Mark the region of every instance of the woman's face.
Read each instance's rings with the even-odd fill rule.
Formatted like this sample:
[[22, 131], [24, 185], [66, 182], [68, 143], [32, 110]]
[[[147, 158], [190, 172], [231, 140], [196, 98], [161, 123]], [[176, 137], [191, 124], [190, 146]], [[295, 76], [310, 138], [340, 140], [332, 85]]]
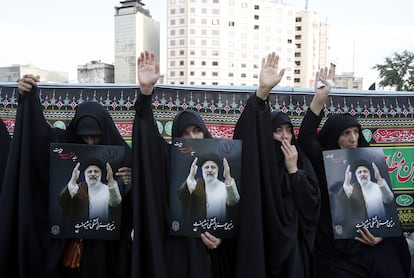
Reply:
[[82, 140], [83, 140], [85, 144], [92, 145], [98, 145], [100, 143], [101, 137], [98, 135], [89, 135], [85, 136], [82, 136]]
[[275, 130], [273, 132], [273, 139], [277, 141], [282, 142], [282, 140], [286, 140], [287, 142], [291, 142], [293, 134], [293, 132], [290, 124], [283, 124]]
[[198, 126], [194, 125], [188, 125], [184, 130], [183, 135], [182, 133], [182, 138], [195, 139], [204, 139], [204, 134], [203, 132]]
[[358, 147], [359, 133], [359, 127], [355, 126], [354, 127], [350, 127], [344, 130], [340, 136], [338, 140], [338, 144], [341, 149], [352, 148], [356, 148]]

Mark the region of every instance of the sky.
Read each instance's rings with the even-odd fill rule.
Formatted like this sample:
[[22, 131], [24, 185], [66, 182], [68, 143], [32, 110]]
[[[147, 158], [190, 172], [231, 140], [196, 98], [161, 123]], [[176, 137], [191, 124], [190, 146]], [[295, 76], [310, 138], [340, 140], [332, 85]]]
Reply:
[[[119, 1], [109, 0], [76, 0], [68, 1], [46, 0], [37, 1], [29, 0], [9, 1], [2, 3], [0, 11], [0, 67], [15, 64], [32, 64], [41, 68], [69, 72], [71, 81], [76, 82], [76, 66], [88, 63], [93, 60], [100, 60], [106, 63], [114, 63], [114, 6], [120, 6]], [[364, 78], [363, 89], [367, 89], [373, 82], [378, 82], [378, 72], [371, 67], [384, 63], [385, 58], [404, 50], [414, 51], [414, 22], [412, 15], [414, 8], [414, 1], [408, 0], [381, 1], [375, 0], [308, 0], [308, 10], [316, 12], [320, 15], [322, 21], [328, 23], [332, 30], [332, 45], [337, 66], [337, 73], [346, 72], [354, 72], [355, 76]], [[160, 22], [161, 30], [160, 47], [165, 49], [166, 11], [167, 0], [142, 0], [154, 19]], [[296, 7], [298, 11], [305, 9], [306, 0], [285, 0], [282, 2]], [[162, 52], [160, 57], [162, 74], [165, 69], [166, 54]]]

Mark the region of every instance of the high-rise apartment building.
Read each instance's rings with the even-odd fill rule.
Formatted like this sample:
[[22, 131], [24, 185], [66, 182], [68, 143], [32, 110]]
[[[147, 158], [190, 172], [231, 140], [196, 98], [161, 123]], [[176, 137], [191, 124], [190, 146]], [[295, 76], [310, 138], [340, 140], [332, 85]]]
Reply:
[[120, 1], [121, 7], [115, 7], [115, 13], [114, 18], [115, 30], [114, 34], [115, 40], [115, 83], [137, 83], [137, 72], [136, 68], [138, 55], [145, 50], [153, 51], [160, 58], [160, 24], [152, 18], [148, 10], [144, 9], [144, 4], [139, 0], [133, 1]]
[[296, 46], [295, 55], [294, 80], [294, 87], [313, 88], [316, 72], [321, 68], [327, 67], [335, 72], [335, 68], [336, 64], [332, 58], [332, 54], [330, 40], [330, 29], [328, 25], [321, 22], [319, 14], [312, 11], [305, 10], [297, 13], [295, 21], [295, 42]]
[[168, 1], [167, 12], [167, 69], [165, 77], [166, 84], [223, 85], [258, 85], [261, 65], [261, 59], [270, 52], [275, 51], [281, 58], [280, 66], [287, 69], [280, 86], [294, 86], [293, 77], [295, 45], [295, 21], [296, 13], [295, 8], [277, 1], [263, 0], [224, 1], [214, 0], [178, 0], [176, 1]]

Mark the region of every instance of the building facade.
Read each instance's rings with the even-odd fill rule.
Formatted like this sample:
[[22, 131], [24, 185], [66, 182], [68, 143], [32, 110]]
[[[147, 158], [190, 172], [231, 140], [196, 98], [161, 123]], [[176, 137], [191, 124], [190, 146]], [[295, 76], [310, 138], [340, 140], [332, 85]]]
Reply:
[[30, 64], [24, 65], [16, 64], [8, 67], [0, 67], [0, 82], [15, 82], [22, 76], [26, 74], [32, 74], [40, 76], [40, 80], [43, 82], [50, 82], [69, 83], [69, 73], [65, 72], [50, 70], [40, 69], [40, 68]]
[[321, 22], [319, 14], [315, 12], [304, 10], [305, 11], [298, 12], [295, 21], [295, 41], [296, 47], [295, 54], [294, 87], [313, 88], [316, 72], [321, 68], [327, 67], [334, 71], [335, 71], [336, 64], [332, 58], [332, 54], [330, 40], [330, 29], [328, 25]]
[[83, 65], [77, 65], [77, 78], [79, 83], [114, 83], [114, 65], [100, 62], [102, 61], [92, 61]]
[[354, 76], [354, 72], [342, 72], [341, 74], [335, 75], [335, 89], [343, 89], [358, 90], [362, 90], [363, 81], [363, 77], [356, 77]]
[[115, 53], [115, 83], [137, 83], [137, 72], [136, 68], [138, 55], [145, 50], [151, 50], [160, 58], [160, 24], [152, 18], [148, 10], [144, 9], [144, 4], [138, 0], [136, 1], [121, 1], [121, 7], [115, 7], [114, 23]]
[[281, 58], [280, 66], [286, 69], [285, 75], [280, 86], [293, 86], [293, 74], [295, 45], [294, 41], [295, 31], [295, 8], [277, 1], [252, 0], [248, 1], [190, 0], [186, 1], [168, 1], [167, 12], [167, 70], [165, 76], [165, 84], [216, 85], [251, 85], [255, 86], [258, 84], [262, 58], [274, 50]]

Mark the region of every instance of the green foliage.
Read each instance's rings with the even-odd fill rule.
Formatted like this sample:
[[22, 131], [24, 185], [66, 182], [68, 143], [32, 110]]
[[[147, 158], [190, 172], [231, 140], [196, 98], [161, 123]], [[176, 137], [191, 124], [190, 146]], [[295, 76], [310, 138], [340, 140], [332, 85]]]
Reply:
[[385, 57], [385, 64], [378, 64], [373, 67], [373, 69], [377, 69], [379, 72], [379, 76], [382, 80], [378, 83], [380, 87], [385, 87], [389, 86], [394, 87], [396, 91], [414, 91], [414, 52], [405, 50], [401, 53], [395, 52], [392, 57]]

